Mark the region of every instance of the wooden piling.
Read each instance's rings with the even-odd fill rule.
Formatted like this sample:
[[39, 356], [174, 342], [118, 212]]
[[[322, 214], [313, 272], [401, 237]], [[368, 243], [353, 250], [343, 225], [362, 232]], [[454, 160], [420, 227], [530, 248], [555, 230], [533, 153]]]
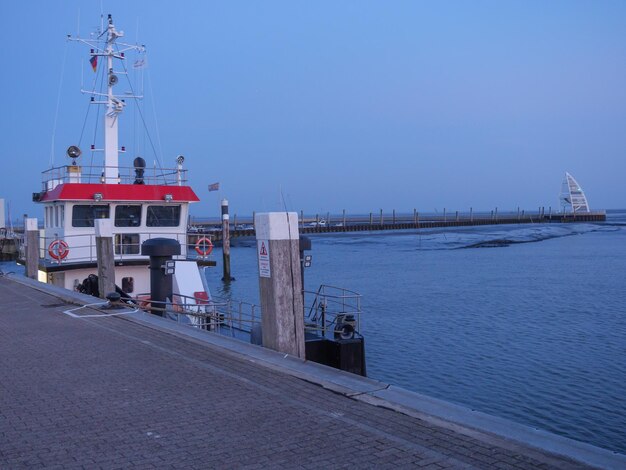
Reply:
[[114, 261], [114, 253], [112, 229], [112, 223], [111, 219], [96, 219], [95, 221], [97, 266], [98, 272], [98, 286], [100, 297], [104, 299], [108, 294], [116, 292], [115, 284], [116, 285]]
[[222, 226], [223, 267], [223, 274], [222, 281], [231, 281], [232, 279], [231, 275], [230, 256], [230, 241], [229, 226], [230, 224], [229, 217], [228, 200], [224, 198], [221, 202]]
[[38, 268], [40, 245], [38, 225], [37, 218], [25, 218], [26, 245], [25, 250], [26, 276], [32, 279], [38, 279]]
[[305, 359], [303, 302], [301, 268], [299, 257], [299, 239], [297, 213], [274, 212], [257, 214], [256, 219], [257, 257], [259, 269], [259, 285], [262, 314], [262, 346]]

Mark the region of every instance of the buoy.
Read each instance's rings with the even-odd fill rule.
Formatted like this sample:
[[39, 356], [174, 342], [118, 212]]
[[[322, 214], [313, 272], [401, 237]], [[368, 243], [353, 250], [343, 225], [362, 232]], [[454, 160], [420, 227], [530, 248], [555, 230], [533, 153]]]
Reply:
[[69, 248], [67, 243], [63, 240], [55, 240], [48, 246], [48, 252], [53, 259], [59, 261], [64, 259], [68, 256], [69, 252]]
[[198, 254], [204, 257], [212, 253], [213, 245], [210, 239], [206, 237], [202, 237], [196, 242], [195, 249]]

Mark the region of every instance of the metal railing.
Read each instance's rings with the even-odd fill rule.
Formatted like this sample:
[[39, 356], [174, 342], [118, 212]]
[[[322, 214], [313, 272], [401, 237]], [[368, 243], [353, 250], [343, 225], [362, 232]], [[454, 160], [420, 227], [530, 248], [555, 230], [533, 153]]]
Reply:
[[329, 285], [321, 285], [317, 291], [304, 291], [304, 305], [310, 305], [307, 310], [305, 306], [305, 331], [325, 338], [331, 334], [336, 337], [346, 338], [347, 336], [360, 335], [361, 327], [360, 317], [362, 313], [361, 302], [361, 295], [353, 291]]
[[[47, 236], [43, 233], [40, 237], [40, 258], [59, 264], [74, 262], [97, 262], [96, 235], [92, 234], [80, 234], [61, 236], [57, 234]], [[188, 236], [187, 231], [179, 232], [131, 232], [113, 233], [114, 253], [116, 261], [139, 259], [147, 259], [147, 256], [141, 255], [141, 244], [147, 240], [160, 237], [174, 239], [181, 244], [181, 257], [197, 259], [212, 259], [210, 254], [202, 255], [204, 248], [199, 253], [195, 250], [198, 239], [198, 234]], [[55, 253], [55, 248], [61, 240], [66, 243], [68, 252], [66, 256], [57, 256], [58, 260], [50, 255], [50, 248]], [[210, 239], [210, 235], [201, 235]]]
[[[140, 174], [135, 167], [114, 167], [119, 176], [115, 181], [107, 181], [107, 183], [130, 184], [167, 185], [187, 185], [187, 170], [180, 168], [163, 168], [157, 167], [140, 169]], [[67, 183], [104, 183], [104, 172], [107, 167], [103, 166], [91, 166], [65, 165], [64, 166], [54, 167], [42, 172], [42, 191], [48, 191], [60, 184]]]
[[[218, 297], [204, 299], [177, 294], [173, 294], [172, 299], [161, 302], [151, 300], [149, 294], [140, 294], [133, 300], [143, 310], [160, 314], [178, 323], [230, 336], [248, 339], [255, 326], [261, 323], [261, 309], [258, 305], [248, 302]], [[361, 334], [361, 295], [349, 290], [328, 285], [321, 285], [317, 291], [304, 291], [305, 301], [309, 300], [308, 306], [305, 310], [305, 332], [322, 337], [334, 336], [336, 338], [348, 339]]]
[[178, 323], [235, 337], [238, 332], [249, 334], [255, 324], [260, 324], [261, 318], [260, 307], [248, 302], [219, 298], [205, 299], [178, 294], [173, 294], [172, 299], [164, 302], [150, 300], [150, 294], [139, 294], [134, 301], [142, 310], [160, 314]]

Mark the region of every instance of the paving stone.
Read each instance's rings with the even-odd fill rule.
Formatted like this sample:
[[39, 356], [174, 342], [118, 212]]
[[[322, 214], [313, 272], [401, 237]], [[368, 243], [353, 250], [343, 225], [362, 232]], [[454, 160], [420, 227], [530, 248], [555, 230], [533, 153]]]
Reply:
[[118, 317], [94, 318], [73, 318], [62, 313], [67, 307], [41, 307], [60, 303], [58, 298], [0, 277], [0, 426], [0, 468], [188, 468], [401, 468], [406, 467], [451, 468], [585, 468], [578, 463], [530, 448], [512, 447], [490, 437], [472, 437], [397, 412], [363, 403], [274, 369], [238, 357], [220, 349]]

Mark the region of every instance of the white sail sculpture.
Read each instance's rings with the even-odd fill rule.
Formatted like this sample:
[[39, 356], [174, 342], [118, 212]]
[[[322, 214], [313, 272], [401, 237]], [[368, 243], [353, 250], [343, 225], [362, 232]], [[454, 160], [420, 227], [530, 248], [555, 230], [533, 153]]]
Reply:
[[583, 190], [573, 176], [566, 172], [565, 177], [562, 184], [560, 196], [560, 200], [563, 212], [571, 212], [575, 213], [584, 212], [590, 212], [590, 211], [587, 199]]

